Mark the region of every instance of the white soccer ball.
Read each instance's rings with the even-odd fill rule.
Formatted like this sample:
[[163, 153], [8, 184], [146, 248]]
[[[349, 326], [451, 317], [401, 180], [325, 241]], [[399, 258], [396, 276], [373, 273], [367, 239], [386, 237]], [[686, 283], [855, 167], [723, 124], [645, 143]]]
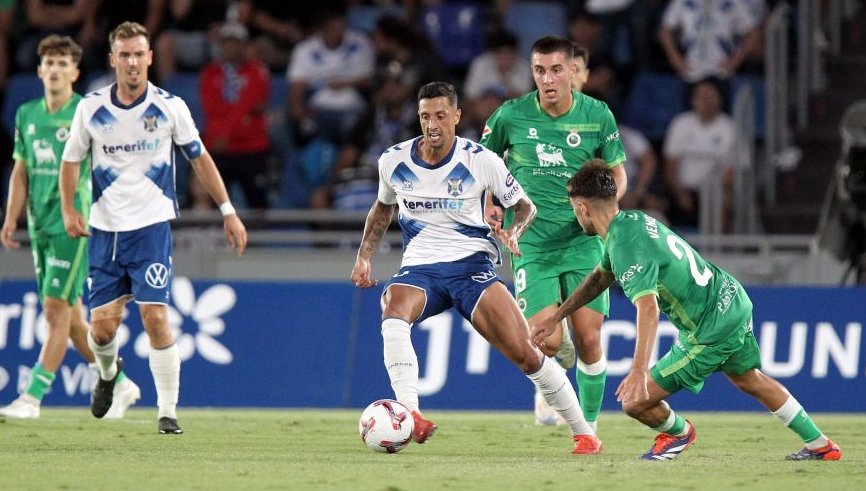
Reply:
[[359, 423], [359, 431], [362, 441], [373, 451], [384, 453], [397, 453], [411, 443], [414, 426], [414, 420], [410, 410], [396, 400], [382, 399], [372, 403], [363, 411]]

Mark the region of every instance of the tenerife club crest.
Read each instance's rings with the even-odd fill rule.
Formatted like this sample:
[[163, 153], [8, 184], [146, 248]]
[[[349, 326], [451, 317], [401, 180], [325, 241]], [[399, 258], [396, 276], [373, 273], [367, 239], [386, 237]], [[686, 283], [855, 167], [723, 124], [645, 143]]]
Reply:
[[447, 190], [448, 194], [455, 197], [460, 195], [463, 191], [462, 182], [463, 184], [463, 178], [448, 178], [447, 183]]
[[144, 129], [149, 132], [153, 132], [157, 130], [158, 126], [157, 119], [158, 121], [158, 117], [155, 113], [151, 115], [144, 115], [143, 119], [144, 125]]

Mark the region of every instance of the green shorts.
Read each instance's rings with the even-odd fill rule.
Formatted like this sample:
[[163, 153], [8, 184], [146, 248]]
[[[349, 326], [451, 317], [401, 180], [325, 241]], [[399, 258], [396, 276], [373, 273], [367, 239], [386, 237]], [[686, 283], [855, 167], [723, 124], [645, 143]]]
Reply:
[[[547, 306], [559, 304], [573, 292], [579, 285], [598, 265], [603, 255], [603, 249], [600, 241], [595, 237], [584, 237], [569, 248], [552, 250], [543, 253], [527, 252], [522, 257], [512, 256], [511, 261], [514, 280], [515, 298], [526, 319], [530, 318]], [[586, 306], [607, 316], [609, 309], [609, 292], [605, 291]]]
[[63, 233], [45, 237], [32, 237], [32, 249], [38, 289], [41, 301], [48, 297], [58, 298], [74, 305], [81, 296], [88, 269], [87, 240], [83, 238], [73, 239]]
[[656, 383], [667, 392], [674, 393], [684, 388], [696, 394], [700, 392], [703, 387], [705, 379], [715, 372], [720, 371], [734, 375], [741, 375], [749, 370], [761, 368], [760, 350], [753, 332], [751, 318], [727, 338], [717, 343], [705, 345], [694, 343], [690, 332], [681, 331], [677, 341], [663, 358], [652, 367], [651, 374]]

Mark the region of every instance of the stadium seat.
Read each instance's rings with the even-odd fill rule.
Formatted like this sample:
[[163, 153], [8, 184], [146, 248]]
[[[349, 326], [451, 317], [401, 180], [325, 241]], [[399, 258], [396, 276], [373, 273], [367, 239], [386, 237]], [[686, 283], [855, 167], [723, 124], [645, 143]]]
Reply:
[[623, 109], [622, 119], [629, 125], [640, 131], [649, 139], [655, 141], [663, 140], [670, 122], [679, 114], [685, 111], [685, 86], [681, 79], [673, 74], [667, 74], [644, 72], [637, 75]]
[[2, 109], [2, 124], [9, 135], [13, 135], [15, 126], [15, 114], [19, 106], [26, 101], [43, 96], [44, 92], [42, 83], [36, 74], [27, 73], [29, 74], [17, 74], [10, 77], [5, 92]]
[[755, 106], [755, 134], [757, 138], [763, 138], [765, 130], [765, 91], [764, 78], [759, 75], [738, 75], [732, 79], [730, 90], [731, 96], [730, 101], [731, 107], [727, 108], [730, 115], [732, 109], [733, 99], [741, 87], [748, 86], [751, 88]]
[[484, 30], [481, 7], [474, 3], [457, 3], [449, 4], [432, 5], [424, 8], [421, 18], [422, 28], [432, 41], [442, 59], [443, 63], [449, 68], [461, 69], [466, 67], [473, 58], [484, 50]]
[[512, 3], [507, 9], [505, 17], [505, 27], [517, 35], [519, 42], [518, 50], [521, 56], [527, 59], [529, 58], [531, 46], [538, 38], [548, 35], [554, 35], [567, 36], [567, 13], [566, 6], [559, 2], [543, 1], [518, 1]]
[[179, 97], [185, 101], [191, 112], [194, 121], [199, 131], [203, 131], [203, 110], [201, 102], [199, 82], [199, 75], [196, 71], [186, 73], [177, 73], [163, 83], [161, 87], [171, 94]]

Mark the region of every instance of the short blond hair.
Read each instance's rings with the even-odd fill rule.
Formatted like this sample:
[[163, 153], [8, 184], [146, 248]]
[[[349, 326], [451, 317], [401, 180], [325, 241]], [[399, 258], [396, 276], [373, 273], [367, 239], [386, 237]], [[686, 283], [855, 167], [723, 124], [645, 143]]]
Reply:
[[149, 45], [149, 35], [147, 29], [142, 25], [136, 22], [127, 21], [120, 24], [110, 32], [108, 40], [110, 46], [113, 50], [114, 41], [118, 39], [129, 39], [138, 36], [144, 36]]
[[81, 46], [76, 43], [71, 37], [52, 34], [42, 39], [38, 44], [37, 53], [40, 59], [48, 55], [71, 56], [73, 63], [78, 66], [83, 54]]

